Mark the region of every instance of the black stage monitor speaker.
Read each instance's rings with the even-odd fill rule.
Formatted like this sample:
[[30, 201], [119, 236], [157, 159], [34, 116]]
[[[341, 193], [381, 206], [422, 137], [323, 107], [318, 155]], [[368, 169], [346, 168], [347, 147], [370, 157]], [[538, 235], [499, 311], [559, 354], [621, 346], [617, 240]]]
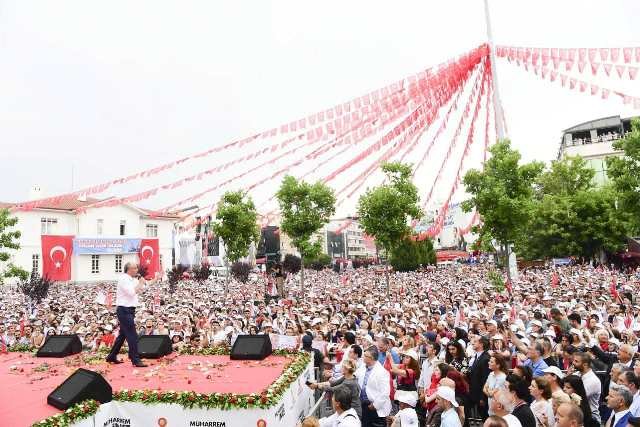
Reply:
[[82, 343], [76, 334], [71, 335], [55, 335], [47, 337], [47, 338], [44, 344], [38, 351], [36, 355], [38, 357], [64, 357], [82, 352]]
[[47, 403], [61, 410], [65, 410], [75, 404], [88, 399], [96, 400], [102, 403], [108, 402], [112, 400], [112, 387], [99, 373], [81, 368], [77, 370], [53, 391], [47, 396]]
[[171, 353], [172, 351], [172, 344], [169, 335], [142, 335], [138, 341], [138, 351], [141, 358], [156, 359]]
[[269, 335], [241, 335], [237, 336], [236, 340], [231, 350], [230, 358], [233, 360], [262, 360], [272, 354], [272, 345]]

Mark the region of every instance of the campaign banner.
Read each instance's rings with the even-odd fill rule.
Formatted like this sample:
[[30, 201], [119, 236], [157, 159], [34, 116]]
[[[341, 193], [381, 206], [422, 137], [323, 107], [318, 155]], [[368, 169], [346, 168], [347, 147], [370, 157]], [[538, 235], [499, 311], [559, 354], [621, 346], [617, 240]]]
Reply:
[[80, 255], [118, 254], [133, 253], [138, 253], [140, 249], [141, 239], [123, 238], [75, 238], [73, 241], [73, 254]]

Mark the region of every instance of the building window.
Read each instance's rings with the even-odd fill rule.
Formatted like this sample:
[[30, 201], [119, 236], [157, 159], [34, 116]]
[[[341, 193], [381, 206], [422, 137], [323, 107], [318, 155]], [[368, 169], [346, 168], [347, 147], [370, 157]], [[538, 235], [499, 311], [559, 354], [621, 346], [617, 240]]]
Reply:
[[103, 230], [104, 220], [102, 219], [97, 219], [97, 235], [101, 235], [103, 234]]
[[119, 231], [120, 236], [125, 236], [126, 234], [126, 222], [125, 220], [121, 220], [120, 222], [120, 226]]
[[123, 272], [123, 255], [115, 255], [115, 272], [118, 273]]
[[100, 256], [98, 255], [91, 255], [91, 273], [94, 274], [98, 274], [100, 271]]
[[146, 237], [150, 238], [154, 238], [158, 237], [158, 225], [156, 224], [147, 224], [146, 227]]
[[57, 223], [57, 219], [53, 218], [41, 218], [41, 234], [44, 235], [48, 235], [55, 234], [55, 226]]
[[32, 272], [34, 272], [38, 273], [39, 271], [39, 261], [40, 257], [39, 254], [33, 254], [32, 257]]

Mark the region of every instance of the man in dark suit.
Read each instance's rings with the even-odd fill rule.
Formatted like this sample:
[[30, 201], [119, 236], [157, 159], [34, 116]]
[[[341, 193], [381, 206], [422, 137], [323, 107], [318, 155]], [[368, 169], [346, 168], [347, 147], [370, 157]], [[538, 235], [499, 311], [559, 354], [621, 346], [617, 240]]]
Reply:
[[490, 373], [489, 364], [490, 356], [488, 352], [489, 348], [489, 339], [486, 337], [480, 337], [473, 342], [473, 348], [476, 353], [474, 357], [470, 360], [470, 367], [468, 375], [470, 388], [470, 399], [471, 405], [465, 405], [465, 415], [467, 419], [480, 417], [484, 421], [488, 416], [488, 401], [487, 397], [483, 392], [483, 387]]

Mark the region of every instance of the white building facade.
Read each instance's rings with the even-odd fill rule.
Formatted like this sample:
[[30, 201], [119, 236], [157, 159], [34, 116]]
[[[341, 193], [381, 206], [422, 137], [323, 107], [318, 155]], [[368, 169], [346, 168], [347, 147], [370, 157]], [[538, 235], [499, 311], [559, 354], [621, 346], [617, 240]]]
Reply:
[[[82, 213], [77, 210], [96, 200], [87, 201], [67, 201], [59, 205], [11, 213], [19, 220], [14, 229], [20, 231], [20, 250], [11, 252], [11, 262], [29, 272], [35, 271], [42, 275], [42, 255], [41, 235], [50, 235], [73, 236], [77, 239], [100, 239], [107, 242], [111, 240], [148, 239], [157, 239], [160, 253], [160, 262], [164, 270], [171, 268], [173, 261], [172, 251], [174, 247], [174, 225], [180, 218], [176, 216], [152, 217], [147, 211], [128, 205], [93, 209], [89, 208]], [[138, 262], [138, 253], [122, 253], [101, 254], [71, 254], [71, 281], [80, 283], [115, 281], [127, 262]], [[0, 203], [0, 208], [10, 206]]]

